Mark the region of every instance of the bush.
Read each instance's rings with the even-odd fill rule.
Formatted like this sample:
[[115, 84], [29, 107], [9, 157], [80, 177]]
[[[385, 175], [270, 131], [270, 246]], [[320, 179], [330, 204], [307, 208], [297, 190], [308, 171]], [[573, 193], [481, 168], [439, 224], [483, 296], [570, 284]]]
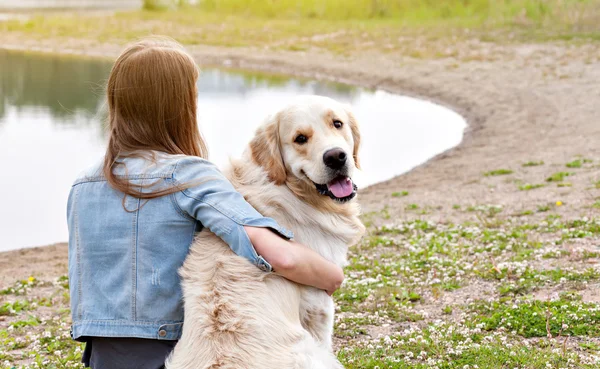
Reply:
[[189, 0], [143, 0], [143, 9], [153, 11], [171, 9], [178, 8], [189, 4]]

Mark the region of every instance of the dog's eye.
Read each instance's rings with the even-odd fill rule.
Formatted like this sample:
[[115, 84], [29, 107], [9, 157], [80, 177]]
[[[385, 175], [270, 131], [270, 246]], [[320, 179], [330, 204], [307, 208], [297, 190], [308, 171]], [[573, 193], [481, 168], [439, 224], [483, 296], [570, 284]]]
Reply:
[[307, 142], [308, 140], [308, 138], [304, 135], [299, 135], [295, 138], [294, 142], [298, 144], [303, 144]]
[[342, 122], [339, 120], [334, 120], [333, 123], [334, 127], [338, 129], [339, 129], [343, 126], [343, 122]]

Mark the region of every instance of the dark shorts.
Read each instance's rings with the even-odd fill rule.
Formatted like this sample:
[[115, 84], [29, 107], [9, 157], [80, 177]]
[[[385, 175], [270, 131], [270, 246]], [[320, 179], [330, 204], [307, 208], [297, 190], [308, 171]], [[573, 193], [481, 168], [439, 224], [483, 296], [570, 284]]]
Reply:
[[85, 366], [94, 369], [159, 369], [164, 368], [164, 364], [167, 357], [176, 345], [177, 341], [169, 341], [149, 339], [131, 338], [116, 338], [90, 337], [87, 341], [82, 360]]

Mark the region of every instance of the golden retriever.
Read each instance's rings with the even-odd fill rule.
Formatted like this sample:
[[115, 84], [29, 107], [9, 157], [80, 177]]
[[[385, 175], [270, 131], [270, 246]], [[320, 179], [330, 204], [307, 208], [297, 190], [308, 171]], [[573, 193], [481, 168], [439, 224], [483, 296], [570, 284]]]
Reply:
[[[332, 299], [324, 291], [297, 284], [273, 273], [265, 273], [244, 259], [234, 254], [226, 244], [210, 232], [202, 232], [194, 243], [181, 271], [184, 298], [185, 318], [182, 337], [165, 365], [170, 369], [212, 368], [233, 369], [324, 369], [343, 368], [332, 351], [332, 341], [334, 306]], [[326, 97], [316, 96], [303, 96], [267, 119], [257, 132], [241, 160], [234, 161], [226, 174], [239, 192], [263, 215], [274, 218], [279, 224], [293, 231], [297, 241], [312, 248], [330, 261], [342, 266], [346, 263], [347, 248], [362, 237], [365, 229], [359, 219], [359, 207], [355, 199], [356, 187], [350, 178], [359, 164], [358, 151], [360, 140], [358, 125], [348, 106]]]

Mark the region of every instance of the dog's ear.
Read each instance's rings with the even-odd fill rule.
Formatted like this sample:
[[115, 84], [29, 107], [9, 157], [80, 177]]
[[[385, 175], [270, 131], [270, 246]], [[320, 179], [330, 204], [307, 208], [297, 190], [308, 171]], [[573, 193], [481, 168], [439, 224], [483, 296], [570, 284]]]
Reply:
[[347, 112], [349, 119], [349, 123], [353, 139], [354, 145], [353, 152], [353, 156], [356, 168], [360, 169], [360, 163], [358, 154], [360, 146], [360, 139], [361, 141], [359, 126], [357, 121], [355, 117], [351, 111], [347, 108]]
[[255, 136], [250, 143], [250, 148], [253, 160], [267, 172], [270, 180], [279, 186], [285, 182], [287, 175], [281, 152], [281, 148], [279, 132], [280, 113], [268, 118], [267, 123], [256, 131]]

